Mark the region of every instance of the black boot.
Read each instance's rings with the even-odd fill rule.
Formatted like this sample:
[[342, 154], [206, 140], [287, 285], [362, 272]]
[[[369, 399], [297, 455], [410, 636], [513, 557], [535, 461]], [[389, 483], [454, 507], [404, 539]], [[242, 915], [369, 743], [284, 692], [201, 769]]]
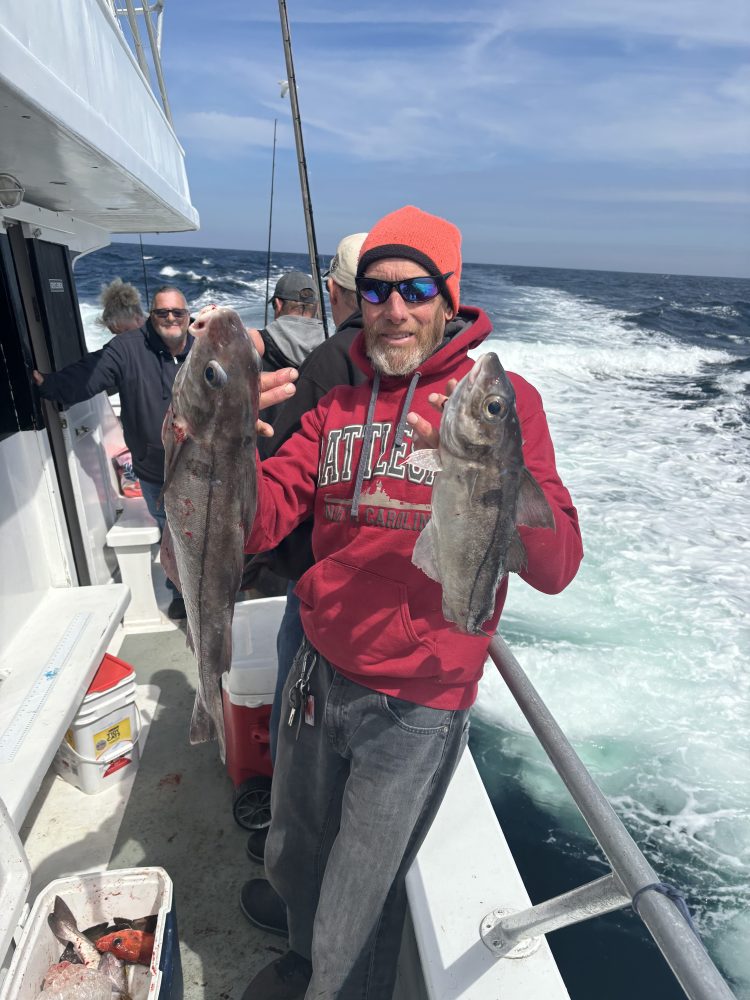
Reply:
[[249, 984], [242, 996], [242, 1000], [303, 1000], [312, 974], [312, 965], [307, 959], [295, 952], [290, 950], [260, 971]]
[[266, 879], [252, 879], [245, 883], [241, 891], [240, 906], [244, 914], [253, 925], [265, 931], [287, 937], [288, 933], [286, 906], [281, 898]]
[[249, 858], [255, 862], [260, 864], [264, 864], [264, 857], [265, 845], [269, 828], [265, 827], [251, 832], [248, 837], [246, 848], [246, 852]]

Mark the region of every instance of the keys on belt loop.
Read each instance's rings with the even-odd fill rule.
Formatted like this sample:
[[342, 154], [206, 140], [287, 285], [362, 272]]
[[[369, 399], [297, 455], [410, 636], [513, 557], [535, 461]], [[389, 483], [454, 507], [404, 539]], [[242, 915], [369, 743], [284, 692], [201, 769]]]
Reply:
[[297, 725], [295, 739], [299, 739], [299, 734], [309, 694], [310, 682], [310, 677], [317, 661], [317, 653], [306, 643], [306, 648], [302, 656], [302, 662], [299, 677], [289, 691], [288, 697], [290, 708], [287, 722], [287, 726]]

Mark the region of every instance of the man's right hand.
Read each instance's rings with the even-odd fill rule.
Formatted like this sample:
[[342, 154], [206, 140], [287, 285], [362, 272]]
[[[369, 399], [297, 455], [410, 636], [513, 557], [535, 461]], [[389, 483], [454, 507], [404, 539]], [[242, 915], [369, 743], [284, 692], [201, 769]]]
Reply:
[[34, 381], [37, 386], [41, 386], [44, 381], [44, 375], [37, 370], [32, 370], [32, 377]]
[[[293, 383], [298, 377], [298, 372], [290, 367], [273, 372], [262, 372], [260, 376], [260, 392], [259, 409], [262, 410], [270, 406], [283, 402], [294, 394], [296, 389]], [[259, 419], [256, 426], [258, 435], [269, 437], [273, 435], [273, 429], [271, 425]]]

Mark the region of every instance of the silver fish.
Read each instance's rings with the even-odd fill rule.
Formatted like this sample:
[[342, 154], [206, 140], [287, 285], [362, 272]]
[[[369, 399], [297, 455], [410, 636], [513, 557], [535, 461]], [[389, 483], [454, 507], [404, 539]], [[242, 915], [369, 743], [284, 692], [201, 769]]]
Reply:
[[198, 660], [198, 686], [190, 728], [190, 743], [200, 743], [218, 737], [221, 760], [226, 759], [221, 689], [221, 675], [230, 668], [231, 656], [231, 625], [243, 567], [243, 544], [254, 518], [256, 502], [256, 427], [259, 397], [260, 358], [239, 316], [232, 309], [210, 306], [200, 312], [190, 329], [196, 339], [175, 380], [171, 404], [161, 433], [166, 453], [164, 499], [168, 528], [162, 540], [162, 566], [185, 598], [188, 642]]
[[100, 961], [100, 955], [95, 946], [78, 928], [77, 923], [70, 909], [61, 897], [55, 895], [52, 914], [47, 917], [48, 924], [52, 932], [59, 941], [72, 947], [79, 962], [89, 968], [97, 969]]
[[526, 552], [516, 528], [517, 524], [555, 529], [554, 517], [542, 490], [524, 464], [520, 423], [516, 413], [514, 389], [495, 353], [482, 355], [467, 375], [462, 378], [444, 406], [440, 425], [438, 450], [416, 450], [405, 460], [416, 467], [431, 469], [436, 473], [432, 492], [430, 520], [419, 535], [413, 553], [413, 563], [442, 586], [442, 609], [445, 619], [456, 623], [459, 630], [470, 635], [482, 634], [482, 626], [494, 613], [498, 587], [505, 573], [522, 571], [526, 565]]
[[110, 980], [113, 1000], [130, 1000], [130, 996], [127, 978], [127, 970], [124, 962], [111, 953], [108, 952], [100, 956], [98, 971]]

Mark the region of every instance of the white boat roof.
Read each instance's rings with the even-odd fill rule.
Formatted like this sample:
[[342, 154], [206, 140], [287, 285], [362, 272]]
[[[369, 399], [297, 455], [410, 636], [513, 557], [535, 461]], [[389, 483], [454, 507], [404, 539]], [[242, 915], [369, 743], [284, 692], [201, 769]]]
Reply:
[[0, 0], [0, 133], [3, 137], [0, 172], [15, 175], [25, 190], [24, 203], [71, 216], [114, 233], [184, 231], [198, 229], [198, 214], [191, 203], [182, 147], [129, 46], [107, 0], [78, 0], [74, 5], [62, 0]]

